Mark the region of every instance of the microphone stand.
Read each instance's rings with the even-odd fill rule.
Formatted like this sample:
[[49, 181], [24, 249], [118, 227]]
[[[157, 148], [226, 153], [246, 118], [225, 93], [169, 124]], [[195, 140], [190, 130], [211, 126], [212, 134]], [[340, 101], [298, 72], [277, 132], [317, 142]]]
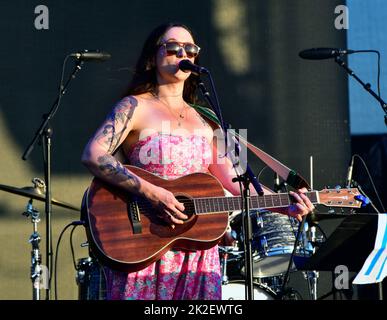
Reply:
[[[254, 300], [253, 279], [252, 240], [253, 242], [251, 219], [249, 212], [250, 212], [250, 193], [249, 184], [252, 183], [255, 189], [260, 196], [264, 194], [263, 190], [248, 163], [246, 163], [246, 168], [245, 173], [241, 175], [235, 170], [237, 175], [238, 176], [231, 181], [241, 183], [243, 186], [242, 199], [243, 197], [242, 226], [244, 233], [245, 269], [245, 273], [246, 283], [245, 288], [246, 300]], [[198, 85], [204, 97], [218, 118], [225, 138], [225, 146], [228, 147], [227, 128], [223, 120], [221, 113], [213, 80], [209, 71], [207, 70], [204, 72], [209, 76], [213, 92], [214, 92], [216, 103], [213, 102], [203, 82], [200, 79]], [[230, 159], [234, 167], [238, 165], [238, 160], [235, 161], [234, 155], [226, 150], [226, 154]], [[237, 138], [233, 137], [236, 145], [235, 152], [237, 158], [239, 155], [239, 148], [240, 146]]]
[[354, 78], [362, 85], [364, 89], [372, 95], [380, 104], [382, 108], [385, 113], [384, 118], [385, 124], [387, 127], [387, 106], [386, 102], [383, 101], [380, 96], [377, 95], [371, 88], [371, 84], [369, 83], [364, 83], [354, 72], [354, 71], [349, 68], [346, 63], [342, 60], [340, 56], [336, 56], [335, 58], [335, 62], [345, 69], [348, 74]]
[[69, 78], [63, 88], [60, 88], [60, 92], [49, 113], [43, 115], [43, 121], [40, 126], [31, 142], [25, 151], [22, 157], [23, 161], [27, 159], [38, 141], [43, 141], [43, 153], [44, 169], [46, 190], [45, 197], [46, 228], [46, 262], [48, 281], [48, 285], [46, 289], [46, 300], [50, 300], [51, 275], [52, 255], [52, 242], [51, 240], [52, 236], [51, 219], [52, 207], [51, 184], [51, 140], [53, 131], [51, 126], [50, 121], [54, 116], [59, 106], [61, 98], [66, 92], [68, 86], [71, 80], [75, 78], [83, 63], [83, 61], [78, 60]]

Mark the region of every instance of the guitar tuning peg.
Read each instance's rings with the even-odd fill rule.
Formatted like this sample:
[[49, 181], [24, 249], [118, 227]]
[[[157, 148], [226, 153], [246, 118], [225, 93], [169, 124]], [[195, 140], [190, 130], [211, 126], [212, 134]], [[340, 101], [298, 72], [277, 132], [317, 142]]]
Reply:
[[361, 202], [361, 207], [365, 207], [366, 206], [370, 203], [370, 199], [369, 198], [362, 195], [356, 195], [354, 198], [359, 201]]
[[336, 185], [335, 188], [336, 190], [340, 190], [341, 188], [341, 186], [340, 185]]

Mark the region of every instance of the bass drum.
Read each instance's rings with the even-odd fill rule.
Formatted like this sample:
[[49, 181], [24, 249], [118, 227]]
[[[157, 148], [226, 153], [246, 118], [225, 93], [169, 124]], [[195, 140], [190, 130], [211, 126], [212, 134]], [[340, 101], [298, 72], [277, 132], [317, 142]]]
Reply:
[[[226, 284], [222, 284], [222, 300], [245, 300], [245, 280], [232, 280]], [[276, 300], [276, 293], [271, 289], [265, 285], [257, 283], [253, 283], [254, 290], [254, 300]]]

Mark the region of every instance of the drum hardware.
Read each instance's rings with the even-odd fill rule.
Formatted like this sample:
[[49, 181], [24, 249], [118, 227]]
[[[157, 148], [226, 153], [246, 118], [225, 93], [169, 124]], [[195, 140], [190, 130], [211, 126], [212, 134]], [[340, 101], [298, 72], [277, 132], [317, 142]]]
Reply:
[[84, 247], [88, 247], [89, 245], [88, 241], [82, 243], [79, 245], [83, 248]]
[[[29, 186], [21, 188], [0, 184], [0, 190], [25, 197], [30, 198], [25, 211], [21, 214], [28, 218], [31, 217], [31, 221], [33, 224], [33, 232], [30, 237], [28, 242], [32, 245], [31, 258], [31, 274], [30, 276], [33, 283], [33, 300], [40, 300], [40, 289], [43, 288], [47, 290], [49, 286], [49, 277], [50, 277], [47, 266], [41, 264], [42, 260], [42, 256], [40, 251], [39, 244], [41, 240], [41, 236], [38, 232], [38, 224], [40, 221], [40, 215], [38, 210], [33, 207], [33, 200], [46, 201], [46, 195], [45, 197], [46, 187], [45, 182], [39, 178], [33, 178], [32, 180], [33, 186]], [[80, 211], [80, 209], [68, 203], [58, 200], [52, 198], [51, 203], [58, 206], [76, 211]]]
[[86, 257], [84, 258], [78, 259], [77, 263], [75, 280], [78, 286], [78, 300], [106, 300], [106, 277], [103, 268], [99, 264], [97, 260], [91, 257]]
[[31, 217], [31, 221], [33, 224], [33, 232], [30, 237], [28, 242], [32, 245], [31, 256], [31, 260], [30, 277], [32, 281], [32, 296], [33, 300], [40, 300], [40, 289], [44, 280], [48, 280], [42, 278], [49, 275], [47, 273], [43, 274], [43, 267], [41, 264], [41, 255], [39, 245], [41, 238], [38, 232], [38, 224], [40, 221], [40, 215], [38, 210], [33, 207], [33, 201], [34, 200], [30, 199], [26, 207], [26, 211], [21, 214], [27, 217], [27, 218]]
[[262, 236], [264, 237], [260, 240], [260, 244], [263, 251], [264, 256], [268, 256], [268, 243], [266, 237], [267, 236]]
[[[315, 270], [311, 270], [313, 271], [303, 271], [304, 277], [308, 282], [309, 291], [311, 299], [313, 300], [317, 300], [317, 285], [319, 276], [319, 272]], [[315, 226], [311, 226], [309, 234], [309, 236], [304, 238], [305, 240], [308, 239], [308, 243], [304, 242], [304, 246], [308, 249], [312, 256], [315, 252], [315, 247], [311, 244], [315, 242], [316, 242], [317, 238], [316, 237], [316, 228]], [[308, 224], [306, 221], [305, 224], [304, 233], [306, 233], [308, 228]]]
[[222, 284], [227, 284], [229, 280], [227, 266], [228, 268], [228, 262], [237, 261], [241, 261], [244, 253], [243, 251], [239, 251], [237, 246], [233, 245], [235, 246], [219, 246], [218, 248], [220, 256], [221, 269], [222, 275]]
[[284, 280], [282, 275], [278, 276], [276, 276], [264, 278], [256, 278], [257, 283], [264, 285], [272, 289], [276, 294], [280, 293], [282, 289], [283, 281]]
[[[242, 263], [244, 259], [244, 251], [239, 250], [238, 242], [236, 240], [232, 246], [218, 246], [219, 251], [221, 268], [222, 276], [222, 283], [221, 287], [222, 293], [222, 300], [246, 300], [246, 281], [239, 279], [237, 280], [233, 278], [229, 279], [228, 272], [228, 262], [232, 262], [235, 261], [239, 263]], [[276, 300], [276, 293], [269, 287], [265, 284], [254, 281], [253, 286], [254, 294], [253, 292], [254, 300]]]
[[89, 287], [90, 277], [90, 269], [92, 265], [92, 259], [89, 257], [85, 258], [78, 259], [76, 271], [76, 282], [78, 286], [78, 296], [79, 300], [88, 300], [87, 297], [89, 296], [90, 292], [88, 291]]
[[226, 250], [221, 256], [221, 261], [220, 261], [222, 268], [221, 267], [222, 277], [222, 284], [226, 284], [228, 283], [227, 268], [228, 253]]

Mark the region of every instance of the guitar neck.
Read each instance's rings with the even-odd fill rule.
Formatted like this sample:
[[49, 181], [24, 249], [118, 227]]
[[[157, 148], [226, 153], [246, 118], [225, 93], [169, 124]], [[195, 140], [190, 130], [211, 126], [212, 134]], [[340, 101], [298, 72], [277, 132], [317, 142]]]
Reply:
[[[243, 200], [241, 196], [233, 196], [231, 197], [217, 197], [195, 198], [193, 200], [196, 214], [206, 214], [218, 212], [231, 211], [236, 211], [242, 209], [242, 202]], [[254, 196], [256, 195], [250, 197], [250, 209], [256, 209], [275, 208], [284, 207], [288, 206], [294, 202], [291, 198], [288, 193], [281, 193], [277, 194], [272, 194], [260, 196]], [[318, 198], [318, 191], [312, 191], [304, 194], [310, 199], [313, 204], [319, 203]]]

